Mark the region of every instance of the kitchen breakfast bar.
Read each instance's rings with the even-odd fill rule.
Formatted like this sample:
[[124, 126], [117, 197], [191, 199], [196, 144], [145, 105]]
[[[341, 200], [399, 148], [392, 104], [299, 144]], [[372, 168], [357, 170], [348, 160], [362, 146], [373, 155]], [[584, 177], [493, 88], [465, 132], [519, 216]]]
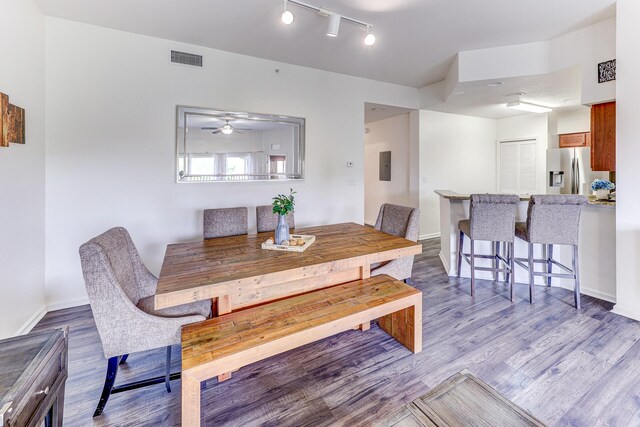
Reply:
[[[615, 303], [616, 290], [615, 285], [616, 280], [615, 259], [615, 201], [600, 201], [590, 197], [582, 212], [579, 235], [579, 254], [581, 293]], [[458, 221], [469, 218], [470, 195], [446, 190], [435, 190], [440, 197], [440, 213], [441, 247], [440, 258], [449, 276], [456, 276], [458, 229]], [[554, 245], [554, 258], [566, 265], [571, 265], [572, 253], [571, 247]], [[516, 222], [526, 222], [529, 196], [521, 196], [516, 215]], [[515, 257], [520, 258], [527, 258], [527, 244], [516, 237], [515, 244]], [[491, 242], [478, 242], [476, 244], [476, 254], [493, 254]], [[528, 284], [528, 273], [516, 265], [515, 283]], [[573, 290], [572, 280], [554, 278], [551, 285]], [[493, 280], [493, 273], [485, 271], [476, 271], [476, 279]], [[535, 245], [535, 258], [545, 258], [544, 245]], [[470, 278], [470, 269], [468, 263], [462, 262], [461, 277]], [[544, 277], [535, 277], [535, 284], [544, 285]], [[491, 260], [478, 260], [479, 265], [490, 266]], [[469, 240], [465, 238], [464, 251], [468, 252]]]

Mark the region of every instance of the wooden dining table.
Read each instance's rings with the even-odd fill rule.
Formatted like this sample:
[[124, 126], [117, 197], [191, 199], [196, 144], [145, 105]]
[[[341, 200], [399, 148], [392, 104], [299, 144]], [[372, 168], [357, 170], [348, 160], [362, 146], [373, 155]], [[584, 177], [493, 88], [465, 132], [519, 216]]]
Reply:
[[419, 243], [381, 232], [370, 227], [352, 223], [345, 223], [296, 229], [293, 234], [310, 235], [315, 236], [315, 242], [303, 252], [278, 251], [262, 249], [261, 245], [274, 233], [262, 233], [202, 240], [196, 242], [168, 244], [155, 295], [155, 308], [161, 309], [201, 300], [212, 300], [214, 316], [224, 314], [240, 309], [356, 280], [371, 277], [371, 265], [421, 253], [422, 247]]

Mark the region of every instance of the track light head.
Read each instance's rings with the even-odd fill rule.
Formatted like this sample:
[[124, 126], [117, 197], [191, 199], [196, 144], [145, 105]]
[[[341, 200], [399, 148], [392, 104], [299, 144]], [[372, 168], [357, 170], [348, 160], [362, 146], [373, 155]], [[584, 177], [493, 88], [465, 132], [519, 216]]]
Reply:
[[284, 10], [281, 16], [281, 19], [284, 24], [289, 25], [293, 22], [294, 18], [294, 16], [292, 12], [288, 10]]
[[327, 30], [326, 35], [330, 37], [337, 37], [339, 32], [339, 28], [341, 19], [341, 16], [336, 14], [333, 14], [329, 15], [329, 22]]
[[372, 46], [375, 43], [376, 39], [374, 34], [370, 31], [370, 27], [367, 27], [367, 34], [364, 39], [364, 44], [368, 46]]

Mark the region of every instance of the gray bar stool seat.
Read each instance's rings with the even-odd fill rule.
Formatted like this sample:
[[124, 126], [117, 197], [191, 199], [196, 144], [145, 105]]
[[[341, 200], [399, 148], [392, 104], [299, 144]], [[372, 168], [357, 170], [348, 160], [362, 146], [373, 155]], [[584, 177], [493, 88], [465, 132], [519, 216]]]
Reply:
[[[576, 195], [535, 195], [530, 198], [526, 223], [522, 222], [515, 224], [515, 236], [528, 243], [528, 258], [515, 258], [517, 264], [528, 271], [529, 275], [530, 303], [535, 303], [534, 276], [541, 276], [546, 278], [547, 286], [551, 286], [552, 278], [574, 279], [574, 300], [576, 309], [580, 309], [580, 288], [578, 254], [579, 223], [582, 210], [587, 201], [586, 196]], [[573, 252], [572, 268], [567, 267], [553, 258], [553, 251], [554, 245], [567, 245], [572, 246]], [[546, 245], [547, 250], [545, 259], [534, 259], [534, 244]], [[535, 263], [546, 264], [545, 272], [535, 272]], [[553, 273], [553, 265], [565, 272], [563, 273]]]
[[[457, 265], [457, 277], [460, 277], [462, 262], [463, 258], [471, 267], [471, 296], [475, 296], [475, 271], [492, 271], [497, 282], [500, 273], [504, 273], [506, 282], [510, 282], [510, 300], [514, 300], [513, 249], [515, 237], [515, 219], [519, 196], [515, 195], [480, 194], [472, 194], [470, 204], [470, 216], [468, 220], [463, 220], [458, 223], [459, 235]], [[475, 241], [492, 241], [493, 255], [475, 254]], [[492, 267], [481, 267], [476, 265], [476, 258], [489, 259], [493, 261]], [[463, 252], [464, 238], [465, 234], [470, 240], [470, 250], [468, 254]], [[505, 257], [500, 254], [500, 245], [505, 242], [507, 246]]]

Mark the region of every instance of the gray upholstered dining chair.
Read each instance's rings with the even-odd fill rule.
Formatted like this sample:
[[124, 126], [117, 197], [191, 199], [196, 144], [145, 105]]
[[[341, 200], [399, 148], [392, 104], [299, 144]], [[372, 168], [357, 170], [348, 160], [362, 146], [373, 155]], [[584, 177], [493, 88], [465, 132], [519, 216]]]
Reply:
[[[79, 250], [83, 274], [91, 308], [102, 344], [104, 354], [108, 361], [107, 373], [101, 397], [93, 417], [101, 414], [111, 394], [164, 382], [168, 392], [171, 392], [169, 380], [179, 378], [180, 373], [170, 374], [171, 346], [180, 344], [182, 325], [204, 320], [211, 315], [211, 302], [201, 301], [165, 309], [155, 310], [154, 305], [154, 296], [156, 289], [157, 279], [143, 264], [127, 230], [121, 227], [115, 227], [83, 244]], [[114, 386], [119, 365], [125, 363], [129, 354], [163, 347], [167, 347], [166, 372], [163, 376], [123, 385]]]
[[[458, 223], [459, 235], [457, 263], [457, 277], [460, 277], [463, 258], [470, 265], [471, 287], [471, 297], [475, 296], [475, 271], [492, 271], [497, 282], [500, 271], [505, 273], [505, 279], [510, 285], [510, 300], [514, 301], [514, 279], [513, 271], [514, 263], [513, 259], [515, 234], [514, 228], [519, 195], [497, 194], [472, 194], [470, 198], [470, 212], [469, 219], [462, 220]], [[491, 241], [493, 248], [493, 254], [476, 254], [475, 241]], [[476, 258], [491, 259], [493, 263], [491, 267], [476, 266]], [[470, 239], [470, 252], [467, 254], [463, 252], [464, 238], [465, 234]], [[500, 254], [500, 243], [507, 243], [507, 252], [506, 257]], [[501, 269], [501, 263], [506, 265]]]
[[230, 208], [208, 209], [204, 210], [203, 225], [203, 235], [205, 239], [224, 237], [248, 234], [248, 209], [245, 207]]
[[[398, 237], [402, 237], [415, 242], [418, 238], [419, 230], [420, 211], [416, 208], [384, 203], [381, 207], [375, 225], [375, 229]], [[371, 266], [371, 276], [386, 274], [398, 280], [403, 280], [410, 284], [414, 259], [414, 256], [400, 258], [380, 264], [375, 264]]]
[[[580, 309], [580, 285], [578, 255], [579, 226], [582, 209], [587, 202], [587, 197], [580, 195], [532, 195], [529, 203], [526, 223], [520, 222], [515, 224], [515, 233], [517, 237], [528, 243], [528, 258], [515, 258], [516, 263], [527, 270], [529, 275], [530, 304], [535, 303], [534, 280], [535, 276], [542, 276], [546, 278], [547, 286], [551, 286], [552, 278], [574, 279], [574, 301], [576, 309]], [[567, 267], [553, 258], [553, 251], [554, 245], [571, 245], [573, 250], [572, 268]], [[547, 249], [545, 259], [534, 259], [534, 244], [546, 245]], [[535, 272], [535, 263], [546, 264], [545, 272]], [[553, 273], [553, 265], [564, 271], [566, 273]]]
[[[266, 232], [273, 231], [276, 229], [278, 221], [278, 214], [273, 214], [273, 205], [256, 206], [257, 232]], [[292, 212], [286, 215], [287, 223], [290, 229], [295, 229], [295, 222], [294, 213]]]

